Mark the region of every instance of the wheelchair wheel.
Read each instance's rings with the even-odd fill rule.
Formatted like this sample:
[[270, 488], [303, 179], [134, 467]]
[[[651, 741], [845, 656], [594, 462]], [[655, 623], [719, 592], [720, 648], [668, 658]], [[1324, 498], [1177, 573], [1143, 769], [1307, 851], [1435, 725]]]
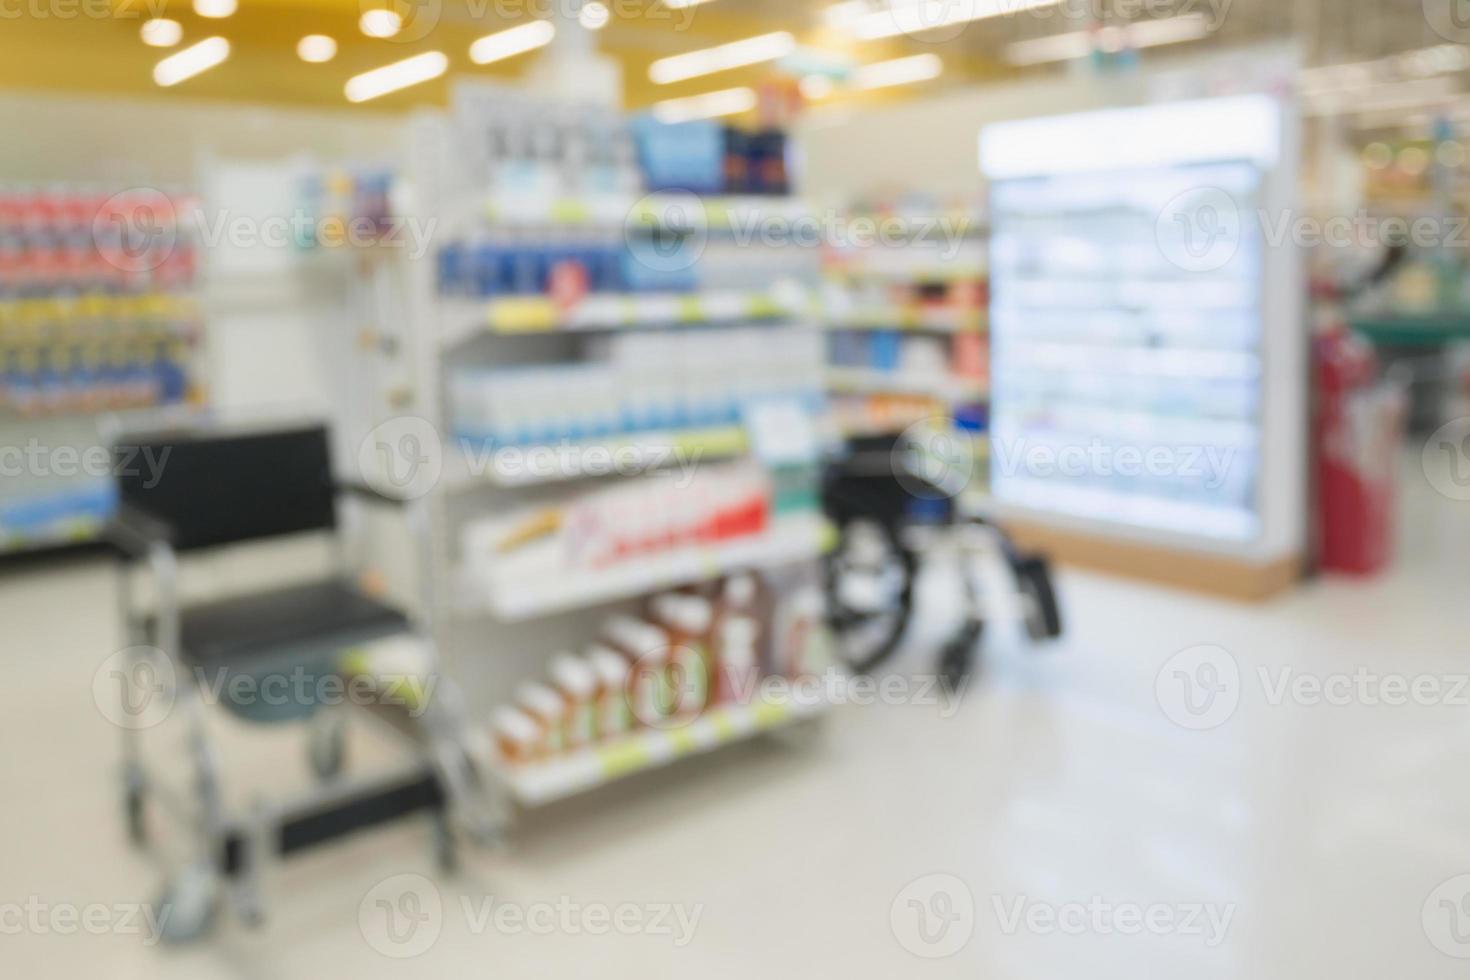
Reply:
[[869, 673], [893, 653], [904, 633], [911, 615], [917, 558], [903, 547], [893, 526], [869, 518], [856, 517], [841, 525], [838, 547], [826, 559], [826, 580], [829, 603], [829, 620], [834, 636], [837, 659], [855, 673]]
[[1038, 556], [1018, 559], [1015, 564], [1017, 583], [1024, 603], [1024, 620], [1028, 634], [1034, 642], [1060, 638], [1063, 629], [1049, 566], [1044, 558]]

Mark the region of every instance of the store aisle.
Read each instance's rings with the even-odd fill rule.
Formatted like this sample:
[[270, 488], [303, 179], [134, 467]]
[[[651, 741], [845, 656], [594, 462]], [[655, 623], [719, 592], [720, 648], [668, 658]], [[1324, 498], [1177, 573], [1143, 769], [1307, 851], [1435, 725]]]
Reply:
[[[92, 672], [115, 647], [110, 574], [91, 565], [0, 582], [0, 618], [10, 626], [10, 688], [29, 693], [0, 716], [0, 782], [12, 804], [0, 812], [0, 925], [9, 934], [15, 913], [97, 906], [118, 926], [107, 935], [61, 934], [62, 923], [0, 936], [9, 975], [160, 977], [448, 976], [458, 971], [496, 977], [835, 976], [1307, 978], [1464, 975], [1429, 937], [1454, 925], [1430, 894], [1445, 880], [1470, 871], [1470, 724], [1459, 622], [1470, 512], [1432, 494], [1421, 477], [1408, 480], [1402, 562], [1392, 576], [1375, 585], [1324, 581], [1272, 606], [1244, 607], [1085, 574], [1062, 577], [1070, 634], [1060, 649], [1034, 655], [1002, 636], [963, 705], [846, 706], [809, 745], [752, 743], [528, 817], [505, 854], [473, 854], [462, 877], [405, 897], [403, 875], [433, 874], [419, 823], [364, 837], [275, 870], [270, 883], [271, 921], [258, 935], [229, 923], [210, 945], [183, 951], [152, 949], [117, 924], [158, 881], [153, 864], [127, 851], [115, 805], [116, 737], [93, 703]], [[1199, 664], [1169, 658], [1201, 643], [1222, 647], [1241, 679], [1189, 710], [1171, 685]], [[249, 743], [259, 787], [306, 779], [304, 762], [284, 774]], [[1393, 676], [1439, 703], [1394, 707]], [[411, 961], [390, 959], [411, 927], [427, 949]], [[925, 620], [939, 630], [946, 597], [931, 589]], [[1211, 731], [1191, 731], [1170, 719], [1220, 721]], [[928, 660], [915, 652], [898, 670], [921, 674]], [[1353, 705], [1330, 704], [1349, 682]], [[962, 943], [951, 959], [922, 958]]]

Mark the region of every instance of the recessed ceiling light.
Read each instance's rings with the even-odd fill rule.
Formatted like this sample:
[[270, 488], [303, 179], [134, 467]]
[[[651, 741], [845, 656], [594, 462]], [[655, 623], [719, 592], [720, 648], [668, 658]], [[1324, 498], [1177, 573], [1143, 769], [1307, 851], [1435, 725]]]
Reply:
[[143, 22], [140, 28], [140, 36], [144, 44], [155, 47], [172, 47], [180, 42], [183, 33], [181, 24], [174, 20], [163, 18], [153, 18]]
[[582, 6], [578, 18], [579, 24], [589, 30], [596, 31], [601, 29], [607, 25], [610, 19], [610, 12], [608, 7], [597, 0], [591, 0]]
[[360, 17], [359, 24], [362, 33], [372, 38], [390, 38], [397, 34], [402, 28], [403, 24], [401, 16], [393, 10], [383, 9], [372, 9], [364, 12]]
[[225, 18], [234, 14], [238, 7], [238, 0], [193, 0], [193, 6], [195, 13], [202, 17], [209, 18]]
[[311, 63], [323, 63], [332, 60], [337, 52], [337, 42], [332, 38], [325, 35], [314, 34], [305, 36], [298, 41], [297, 50], [298, 56], [304, 61]]

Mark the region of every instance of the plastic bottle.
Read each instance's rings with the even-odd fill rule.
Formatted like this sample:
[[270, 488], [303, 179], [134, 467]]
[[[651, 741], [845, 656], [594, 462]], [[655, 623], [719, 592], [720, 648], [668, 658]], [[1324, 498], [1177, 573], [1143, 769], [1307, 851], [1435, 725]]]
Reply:
[[493, 733], [498, 754], [503, 761], [511, 765], [523, 765], [538, 760], [544, 754], [545, 746], [541, 729], [537, 722], [524, 711], [507, 708], [496, 713], [493, 723]]
[[712, 605], [708, 600], [694, 595], [673, 593], [655, 597], [650, 603], [650, 611], [657, 624], [667, 630], [669, 637], [669, 686], [674, 698], [675, 716], [682, 720], [688, 720], [703, 712], [710, 702], [712, 679], [716, 673], [713, 663], [710, 633], [714, 618]]
[[538, 726], [544, 746], [549, 754], [558, 754], [566, 748], [566, 703], [562, 696], [548, 686], [538, 683], [528, 683], [518, 690], [517, 704]]
[[718, 666], [715, 682], [714, 699], [721, 702], [739, 700], [752, 694], [759, 680], [763, 663], [766, 659], [767, 634], [766, 625], [770, 612], [768, 595], [757, 577], [751, 574], [737, 574], [725, 583], [719, 599], [715, 629], [715, 661]]
[[596, 699], [596, 720], [598, 733], [601, 738], [613, 738], [626, 734], [634, 728], [634, 720], [629, 699], [628, 685], [630, 674], [630, 664], [626, 657], [605, 645], [595, 644], [587, 650], [586, 660], [596, 675], [598, 683]]
[[668, 687], [669, 637], [664, 629], [633, 616], [615, 616], [606, 623], [603, 634], [609, 646], [627, 658], [630, 663], [630, 681], [631, 707], [636, 721], [645, 725], [660, 725], [666, 721], [674, 699]]
[[554, 686], [566, 704], [564, 725], [566, 748], [574, 749], [594, 742], [598, 735], [596, 712], [596, 699], [598, 687], [597, 675], [590, 666], [569, 653], [556, 657], [551, 664], [551, 676]]

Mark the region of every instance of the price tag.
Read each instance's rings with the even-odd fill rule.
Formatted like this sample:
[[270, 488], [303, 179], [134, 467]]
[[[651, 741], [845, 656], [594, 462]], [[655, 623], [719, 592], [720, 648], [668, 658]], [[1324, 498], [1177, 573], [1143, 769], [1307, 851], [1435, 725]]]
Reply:
[[787, 466], [815, 463], [820, 457], [820, 444], [812, 417], [800, 400], [792, 398], [774, 398], [748, 404], [745, 411], [745, 423], [753, 455], [768, 466]]

